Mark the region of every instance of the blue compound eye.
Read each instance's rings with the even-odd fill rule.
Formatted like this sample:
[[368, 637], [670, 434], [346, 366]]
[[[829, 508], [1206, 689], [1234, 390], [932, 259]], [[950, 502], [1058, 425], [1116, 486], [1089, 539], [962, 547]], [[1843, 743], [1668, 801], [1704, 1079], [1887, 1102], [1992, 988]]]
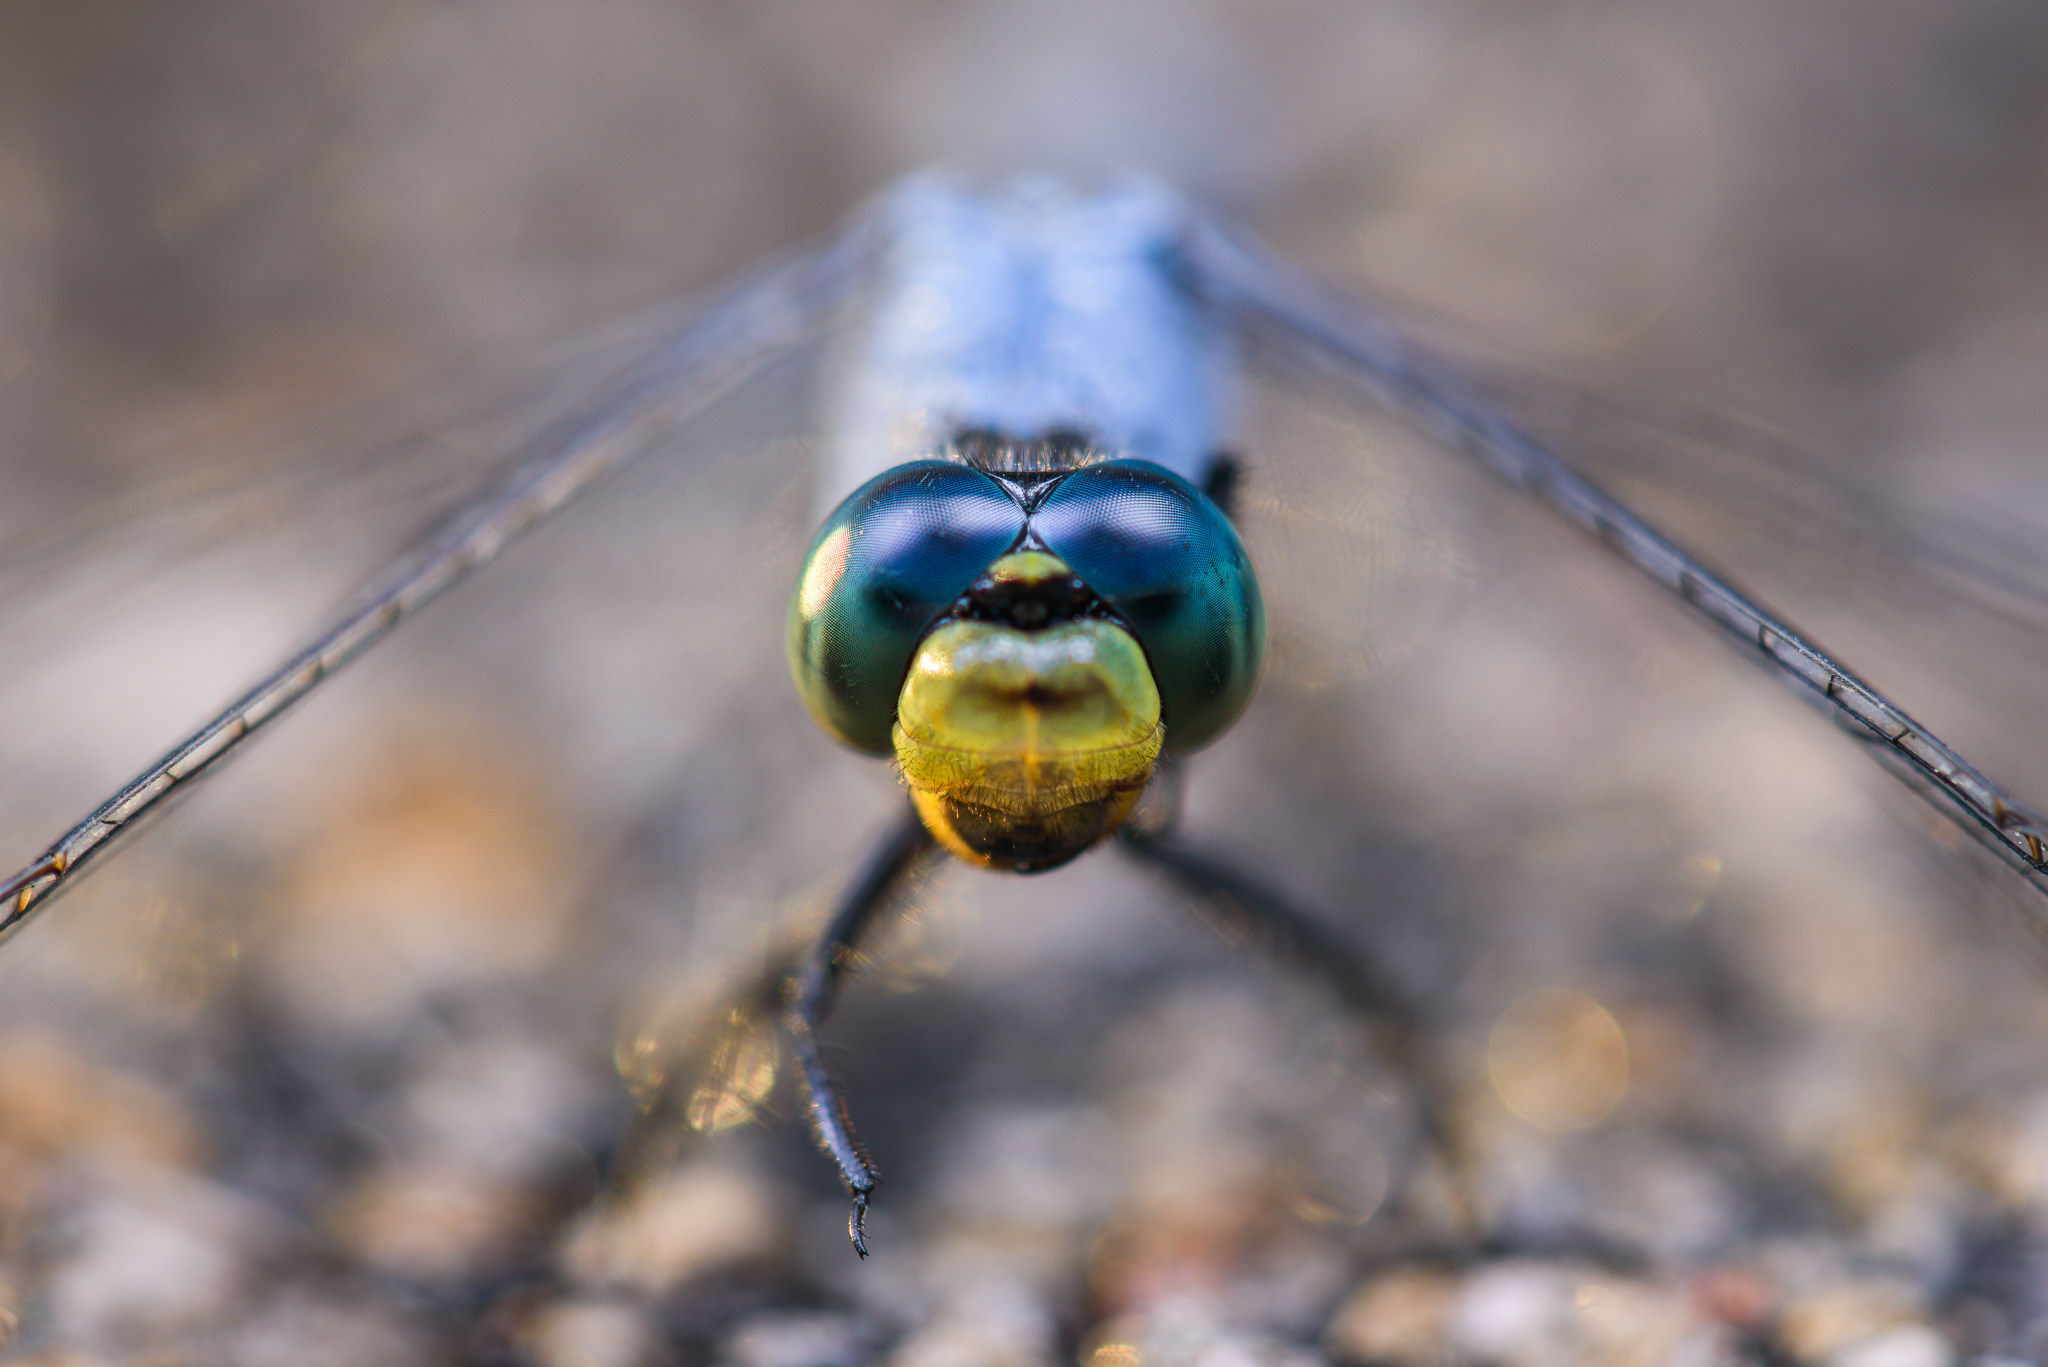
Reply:
[[1022, 534], [1026, 516], [1001, 485], [986, 475], [957, 463], [932, 460], [900, 465], [858, 489], [830, 514], [806, 558], [788, 614], [788, 652], [793, 675], [809, 712], [826, 730], [864, 751], [889, 755], [897, 701], [918, 644], [939, 616]]
[[1241, 714], [1254, 691], [1264, 650], [1263, 603], [1251, 563], [1233, 527], [1218, 507], [1187, 481], [1149, 462], [1118, 460], [1084, 468], [1060, 480], [1030, 517], [1033, 530], [1131, 629], [1149, 661], [1160, 696], [1167, 752], [1184, 753], [1217, 738]]

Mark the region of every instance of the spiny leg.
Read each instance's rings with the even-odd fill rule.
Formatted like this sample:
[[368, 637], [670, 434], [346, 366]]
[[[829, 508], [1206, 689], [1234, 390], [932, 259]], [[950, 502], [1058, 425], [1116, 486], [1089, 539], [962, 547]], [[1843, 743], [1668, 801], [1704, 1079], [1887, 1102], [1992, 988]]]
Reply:
[[861, 939], [883, 912], [891, 908], [910, 875], [940, 855], [932, 838], [914, 812], [906, 809], [900, 821], [872, 850], [816, 943], [786, 983], [783, 1020], [799, 1068], [819, 1147], [837, 1167], [851, 1194], [848, 1230], [854, 1249], [863, 1259], [868, 1255], [864, 1225], [868, 1201], [879, 1179], [855, 1139], [845, 1103], [820, 1056], [817, 1033], [835, 1003], [839, 985]]
[[[1371, 1025], [1375, 1044], [1390, 1064], [1413, 1088], [1424, 1141], [1447, 1173], [1457, 1220], [1470, 1232], [1476, 1228], [1476, 1204], [1464, 1181], [1468, 1169], [1449, 1118], [1450, 1089], [1419, 1012], [1404, 992], [1375, 964], [1255, 876], [1215, 855], [1194, 849], [1171, 834], [1178, 813], [1174, 792], [1165, 796], [1165, 811], [1126, 827], [1120, 834], [1122, 845], [1183, 890], [1197, 898], [1208, 920], [1227, 935], [1243, 938], [1291, 970], [1321, 981], [1348, 1013]], [[1171, 786], [1178, 776], [1162, 774]]]

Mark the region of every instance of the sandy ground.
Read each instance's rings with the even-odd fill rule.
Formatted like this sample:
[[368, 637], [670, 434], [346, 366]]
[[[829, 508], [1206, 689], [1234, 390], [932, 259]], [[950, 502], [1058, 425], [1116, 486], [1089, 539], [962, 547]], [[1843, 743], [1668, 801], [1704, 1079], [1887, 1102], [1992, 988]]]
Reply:
[[[1276, 376], [1246, 396], [1244, 526], [1275, 607], [1273, 664], [1251, 715], [1189, 770], [1186, 829], [1322, 917], [1427, 1003], [1482, 1224], [1468, 1230], [1415, 1140], [1411, 1089], [1319, 991], [1208, 933], [1174, 894], [1113, 851], [1028, 881], [941, 869], [861, 967], [828, 1042], [884, 1181], [865, 1265], [846, 1248], [837, 1181], [809, 1147], [774, 1037], [730, 1010], [735, 989], [819, 916], [900, 801], [887, 767], [838, 752], [804, 720], [781, 663], [781, 611], [808, 528], [817, 374], [801, 364], [771, 374], [383, 647], [0, 951], [0, 1321], [19, 1360], [53, 1363], [1028, 1364], [1824, 1363], [1852, 1367], [2048, 1360], [2048, 905], [1938, 823], [1839, 737], [1589, 548], [1327, 386]], [[1169, 177], [1329, 276], [1388, 295], [1481, 362], [1628, 395], [1624, 409], [1525, 398], [1532, 418], [2021, 792], [2048, 801], [2043, 448], [2048, 412], [2048, 13], [2018, 0], [1509, 4], [1296, 0], [1251, 4], [382, 3], [343, 7], [17, 0], [0, 11], [0, 820], [8, 861], [32, 852], [257, 670], [684, 296], [812, 232], [916, 165], [1141, 167]]]

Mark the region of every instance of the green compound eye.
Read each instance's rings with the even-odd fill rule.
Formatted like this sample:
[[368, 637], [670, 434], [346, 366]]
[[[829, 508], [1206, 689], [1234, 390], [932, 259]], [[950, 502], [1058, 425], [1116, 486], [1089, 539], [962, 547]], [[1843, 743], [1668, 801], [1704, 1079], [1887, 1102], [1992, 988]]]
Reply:
[[919, 643], [940, 615], [1023, 533], [1025, 513], [996, 480], [959, 463], [931, 460], [897, 466], [854, 492], [826, 520], [804, 563], [788, 616], [788, 653], [793, 676], [811, 716], [829, 732], [861, 750], [880, 755], [892, 753], [891, 732], [900, 693]]
[[1251, 700], [1262, 662], [1265, 634], [1262, 599], [1250, 561], [1233, 527], [1215, 503], [1182, 478], [1148, 462], [1119, 460], [1083, 468], [1062, 479], [1031, 514], [1034, 533], [1128, 624], [1146, 654], [1160, 695], [1167, 753], [1185, 753], [1215, 739], [1234, 722]]

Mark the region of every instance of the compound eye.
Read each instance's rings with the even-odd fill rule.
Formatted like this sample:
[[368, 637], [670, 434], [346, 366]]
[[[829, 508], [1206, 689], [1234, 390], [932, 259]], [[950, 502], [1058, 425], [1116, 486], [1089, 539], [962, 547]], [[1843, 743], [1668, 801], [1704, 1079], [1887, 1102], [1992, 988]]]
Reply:
[[1160, 694], [1167, 752], [1184, 753], [1215, 739], [1234, 722], [1252, 698], [1264, 652], [1263, 602], [1250, 561], [1233, 527], [1216, 504], [1186, 481], [1149, 461], [1117, 460], [1083, 468], [1060, 481], [1031, 515], [1032, 530], [1128, 625], [1145, 652]]
[[986, 475], [957, 463], [933, 460], [900, 465], [856, 490], [828, 517], [806, 557], [788, 613], [787, 644], [792, 673], [809, 712], [826, 731], [869, 753], [889, 755], [897, 701], [918, 644], [937, 619], [1022, 533], [1026, 516], [1001, 485]]

